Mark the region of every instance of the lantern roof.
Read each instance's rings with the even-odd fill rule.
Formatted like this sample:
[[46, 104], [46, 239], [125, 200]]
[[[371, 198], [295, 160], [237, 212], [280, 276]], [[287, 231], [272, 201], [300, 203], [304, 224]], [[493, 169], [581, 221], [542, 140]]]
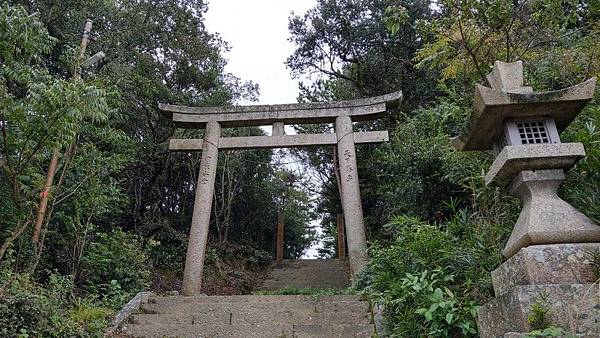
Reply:
[[488, 150], [493, 148], [493, 144], [503, 130], [503, 123], [505, 119], [511, 118], [550, 117], [554, 119], [559, 133], [563, 131], [581, 111], [592, 98], [594, 93], [597, 79], [594, 77], [578, 85], [559, 90], [543, 92], [534, 92], [531, 87], [523, 87], [523, 69], [522, 62], [506, 63], [496, 60], [493, 70], [487, 77], [492, 89], [478, 84], [475, 91], [474, 106], [469, 125], [461, 135], [453, 139], [454, 146], [460, 150]]

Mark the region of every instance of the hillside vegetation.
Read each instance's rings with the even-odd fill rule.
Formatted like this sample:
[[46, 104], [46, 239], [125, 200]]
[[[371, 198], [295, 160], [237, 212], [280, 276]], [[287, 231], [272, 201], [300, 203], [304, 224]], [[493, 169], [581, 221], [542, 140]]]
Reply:
[[[158, 101], [193, 106], [220, 106], [258, 98], [258, 86], [226, 72], [223, 54], [230, 47], [218, 35], [207, 32], [203, 21], [209, 6], [204, 0], [118, 1], [90, 0], [8, 0], [0, 4], [0, 337], [100, 336], [115, 311], [141, 290], [168, 291], [180, 288], [200, 153], [169, 153], [168, 139], [202, 137], [202, 131], [177, 129], [158, 112]], [[293, 76], [313, 75], [313, 82], [300, 84], [302, 102], [353, 99], [403, 90], [404, 104], [378, 121], [357, 123], [356, 130], [390, 130], [391, 141], [383, 145], [362, 145], [357, 148], [362, 199], [370, 248], [368, 266], [360, 275], [354, 287], [385, 307], [388, 329], [396, 337], [461, 337], [478, 335], [474, 317], [478, 307], [493, 297], [490, 272], [504, 260], [500, 254], [519, 212], [519, 201], [497, 188], [484, 186], [483, 175], [493, 159], [489, 153], [457, 153], [449, 143], [468, 123], [475, 83], [483, 84], [495, 60], [524, 62], [526, 83], [538, 91], [564, 88], [600, 74], [600, 2], [566, 0], [498, 1], [317, 0], [314, 9], [290, 16], [289, 28], [295, 49], [286, 62]], [[279, 211], [286, 215], [286, 258], [299, 258], [318, 236], [308, 223], [319, 221], [324, 229], [322, 257], [335, 257], [335, 216], [341, 212], [332, 148], [293, 151], [288, 156], [269, 150], [220, 153], [204, 284], [206, 294], [249, 293], [273, 258], [275, 225]], [[600, 223], [600, 93], [561, 137], [563, 141], [583, 142], [588, 156], [569, 171], [560, 196]], [[100, 64], [84, 69], [81, 80], [73, 79], [83, 26], [88, 18], [93, 20], [92, 37], [84, 58], [103, 50], [107, 57]], [[281, 164], [292, 159], [321, 180], [317, 183]], [[227, 136], [264, 135], [261, 128], [223, 129]], [[52, 188], [47, 196], [43, 189], [54, 157], [57, 164]], [[330, 126], [300, 125], [297, 132], [317, 132]], [[40, 202], [47, 197], [48, 205], [40, 218]]]

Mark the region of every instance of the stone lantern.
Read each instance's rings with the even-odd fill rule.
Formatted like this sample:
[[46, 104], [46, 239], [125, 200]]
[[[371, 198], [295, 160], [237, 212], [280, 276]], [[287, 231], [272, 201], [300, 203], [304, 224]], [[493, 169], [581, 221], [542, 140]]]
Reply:
[[505, 257], [511, 257], [522, 248], [538, 244], [600, 242], [600, 228], [586, 216], [558, 197], [556, 191], [560, 183], [565, 179], [564, 172], [586, 155], [582, 143], [562, 143], [559, 135], [593, 97], [596, 81], [595, 77], [579, 85], [551, 92], [534, 92], [531, 87], [524, 87], [522, 62], [507, 63], [496, 61], [493, 70], [487, 77], [492, 89], [477, 84], [470, 132], [453, 140], [458, 150], [492, 150], [496, 158], [485, 178], [486, 184], [494, 184], [505, 188], [523, 201], [523, 208], [510, 238], [502, 252]]
[[600, 293], [594, 283], [599, 277], [594, 275], [591, 263], [591, 252], [600, 250], [600, 227], [557, 195], [557, 189], [565, 177], [563, 173], [586, 155], [582, 143], [561, 143], [560, 134], [592, 98], [595, 90], [596, 77], [566, 89], [547, 92], [534, 92], [532, 88], [523, 86], [523, 62], [507, 63], [496, 61], [493, 70], [487, 77], [491, 88], [476, 85], [474, 108], [468, 130], [452, 141], [458, 150], [492, 151], [495, 158], [485, 178], [486, 184], [500, 186], [521, 200], [523, 207], [512, 233], [502, 253], [508, 260], [491, 273], [496, 298], [479, 308], [477, 323], [481, 337], [522, 337], [534, 328], [528, 319], [536, 302], [547, 310], [550, 323], [586, 337], [600, 337]]

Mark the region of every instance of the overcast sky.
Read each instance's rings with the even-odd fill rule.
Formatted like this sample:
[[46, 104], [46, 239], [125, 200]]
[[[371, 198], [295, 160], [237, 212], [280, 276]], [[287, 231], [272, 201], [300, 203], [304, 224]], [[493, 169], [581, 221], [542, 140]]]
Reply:
[[231, 51], [224, 56], [229, 60], [226, 70], [243, 80], [250, 80], [260, 85], [260, 99], [258, 103], [266, 104], [285, 103], [292, 103], [297, 101], [298, 91], [297, 81], [292, 79], [289, 71], [285, 66], [284, 62], [294, 49], [294, 45], [286, 40], [289, 36], [288, 25], [288, 19], [292, 11], [298, 14], [302, 14], [315, 5], [317, 0], [210, 0], [205, 23], [209, 32], [219, 33], [224, 40], [230, 44]]
[[[294, 45], [287, 40], [289, 36], [288, 21], [291, 12], [301, 15], [316, 5], [316, 0], [210, 0], [209, 9], [205, 17], [205, 23], [209, 32], [219, 33], [232, 49], [224, 56], [228, 59], [227, 71], [244, 80], [250, 80], [260, 85], [260, 91], [259, 104], [297, 103], [298, 89], [298, 81], [292, 79], [290, 72], [283, 63], [294, 50]], [[321, 243], [316, 243], [304, 253], [303, 258], [316, 258]], [[291, 134], [295, 133], [291, 126], [286, 126], [286, 133]], [[266, 131], [270, 133], [270, 127], [264, 127]], [[314, 221], [311, 225], [318, 226], [318, 222]], [[289, 169], [293, 170], [297, 169], [292, 165]]]

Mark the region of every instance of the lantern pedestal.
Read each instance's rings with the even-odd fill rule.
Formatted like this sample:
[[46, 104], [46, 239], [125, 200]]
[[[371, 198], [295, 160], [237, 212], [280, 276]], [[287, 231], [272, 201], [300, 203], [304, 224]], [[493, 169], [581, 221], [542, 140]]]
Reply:
[[[477, 319], [480, 337], [524, 337], [526, 333], [534, 330], [536, 324], [550, 325], [562, 328], [583, 337], [600, 337], [600, 286], [594, 283], [597, 279], [592, 262], [593, 252], [600, 252], [600, 243], [583, 243], [579, 244], [562, 244], [536, 245], [523, 248], [498, 268], [491, 273], [496, 298], [481, 307]], [[547, 323], [532, 323], [529, 319], [535, 303], [547, 312]]]
[[526, 170], [519, 173], [508, 187], [508, 191], [523, 201], [523, 208], [516, 223], [513, 231], [502, 253], [506, 257], [510, 257], [517, 253], [521, 248], [538, 244], [569, 243], [600, 242], [600, 227], [582, 213], [556, 195], [558, 187], [565, 178], [562, 169], [553, 169], [551, 170]]

